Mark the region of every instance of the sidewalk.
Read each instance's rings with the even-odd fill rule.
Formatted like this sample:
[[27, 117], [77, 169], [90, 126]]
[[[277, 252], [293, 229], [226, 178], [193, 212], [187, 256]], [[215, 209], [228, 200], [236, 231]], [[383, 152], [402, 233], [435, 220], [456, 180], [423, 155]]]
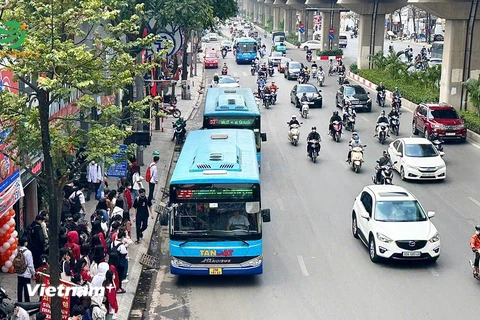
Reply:
[[[164, 131], [153, 131], [151, 141], [151, 145], [144, 149], [144, 166], [141, 166], [141, 173], [143, 177], [147, 167], [152, 160], [152, 151], [160, 151], [160, 159], [157, 164], [159, 175], [159, 182], [155, 189], [155, 201], [153, 205], [154, 213], [157, 206], [159, 206], [162, 198], [162, 193], [161, 189], [168, 183], [167, 178], [168, 171], [174, 152], [174, 142], [170, 141], [173, 135], [173, 129], [171, 125], [174, 118], [170, 117], [164, 120]], [[144, 233], [144, 240], [138, 245], [132, 245], [129, 250], [129, 282], [124, 285], [127, 293], [117, 295], [119, 310], [117, 316], [117, 320], [126, 320], [128, 319], [142, 270], [142, 267], [139, 262], [143, 253], [147, 253], [153, 229], [156, 220], [149, 219], [149, 224], [148, 228]], [[197, 66], [197, 76], [187, 78], [192, 82], [191, 92], [192, 100], [181, 100], [181, 81], [179, 81], [176, 90], [177, 94], [177, 107], [182, 113], [183, 118], [188, 120], [199, 106], [205, 91], [204, 86], [204, 72], [203, 63], [199, 62]], [[16, 302], [17, 290], [17, 278], [16, 274], [0, 273], [0, 283], [12, 300]], [[91, 200], [85, 204], [88, 215], [88, 219], [95, 209], [97, 202], [96, 200]], [[108, 182], [111, 190], [115, 189], [117, 185], [117, 178], [109, 178]], [[131, 238], [135, 239], [135, 225], [133, 222]], [[36, 301], [35, 297], [32, 301]]]

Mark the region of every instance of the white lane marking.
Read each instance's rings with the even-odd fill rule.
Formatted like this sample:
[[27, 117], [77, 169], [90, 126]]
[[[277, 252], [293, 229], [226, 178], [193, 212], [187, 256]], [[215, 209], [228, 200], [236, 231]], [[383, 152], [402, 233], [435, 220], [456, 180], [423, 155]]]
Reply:
[[329, 92], [330, 95], [334, 95], [334, 93], [333, 92]]
[[477, 200], [471, 197], [468, 197], [469, 201], [470, 200], [478, 206], [480, 207], [480, 202]]
[[271, 167], [268, 161], [262, 161], [262, 165], [261, 163], [262, 168], [265, 168], [265, 170], [270, 171], [271, 169]]
[[303, 275], [305, 276], [309, 276], [306, 266], [303, 256], [299, 256], [301, 255], [297, 256], [297, 257], [300, 267], [301, 270]]
[[276, 200], [281, 211], [285, 211], [285, 209], [282, 199], [279, 198]]
[[233, 75], [233, 77], [238, 77], [238, 72], [234, 72]]
[[433, 268], [429, 268], [429, 270], [433, 276], [438, 277], [440, 276], [438, 272], [436, 272]]
[[247, 77], [249, 74], [246, 72], [244, 72], [242, 73], [244, 77]]
[[370, 120], [369, 120], [363, 116], [360, 116], [362, 119], [368, 122], [370, 122]]

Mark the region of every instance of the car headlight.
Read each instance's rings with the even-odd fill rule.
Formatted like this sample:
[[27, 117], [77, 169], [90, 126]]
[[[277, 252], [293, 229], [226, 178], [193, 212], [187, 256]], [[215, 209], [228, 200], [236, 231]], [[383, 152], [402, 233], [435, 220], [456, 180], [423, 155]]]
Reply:
[[171, 265], [175, 267], [189, 267], [192, 265], [189, 263], [172, 256], [171, 259]]
[[376, 235], [378, 240], [382, 242], [388, 243], [393, 242], [393, 240], [382, 234], [377, 232]]
[[432, 124], [433, 128], [435, 128], [440, 129], [444, 127], [442, 124], [433, 124], [433, 126]]
[[371, 102], [371, 98], [368, 98], [367, 103], [370, 103]]
[[439, 241], [440, 239], [439, 233], [437, 231], [429, 240], [430, 243], [434, 243]]
[[465, 128], [464, 124], [458, 124], [460, 125], [453, 126], [454, 130], [460, 130]]
[[240, 264], [241, 267], [257, 267], [261, 265], [263, 260], [263, 255], [259, 255], [261, 256], [256, 257], [245, 262], [241, 263]]

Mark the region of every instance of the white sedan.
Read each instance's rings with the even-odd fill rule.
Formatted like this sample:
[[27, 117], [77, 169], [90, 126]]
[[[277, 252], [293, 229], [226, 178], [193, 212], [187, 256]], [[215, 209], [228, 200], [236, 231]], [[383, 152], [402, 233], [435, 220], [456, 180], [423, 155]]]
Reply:
[[440, 237], [436, 228], [430, 220], [436, 213], [432, 211], [425, 212], [419, 201], [407, 190], [401, 187], [392, 185], [372, 185], [365, 187], [355, 199], [352, 212], [352, 233], [355, 238], [359, 238], [369, 249], [370, 258], [372, 262], [378, 262], [381, 258], [400, 260], [427, 260], [436, 261], [440, 254]]
[[306, 51], [306, 50], [310, 49], [314, 50], [318, 49], [322, 49], [322, 45], [321, 41], [315, 40], [310, 40], [301, 44], [300, 47], [301, 48]]
[[233, 88], [240, 87], [239, 82], [238, 84], [239, 81], [230, 76], [219, 76], [219, 80], [218, 84], [214, 83], [212, 79], [212, 82], [211, 87], [228, 88]]
[[440, 154], [432, 143], [428, 140], [424, 138], [401, 138], [394, 141], [389, 145], [388, 152], [391, 158], [392, 162], [398, 162], [393, 166], [400, 174], [402, 180], [410, 179], [423, 180], [441, 180], [446, 178], [446, 165]]

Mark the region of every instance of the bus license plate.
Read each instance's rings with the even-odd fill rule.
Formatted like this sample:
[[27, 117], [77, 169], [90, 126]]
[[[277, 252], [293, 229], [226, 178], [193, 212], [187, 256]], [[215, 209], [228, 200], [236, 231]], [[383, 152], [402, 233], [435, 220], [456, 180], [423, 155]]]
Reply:
[[209, 268], [209, 274], [212, 275], [222, 275], [222, 268]]
[[411, 252], [403, 252], [403, 256], [406, 257], [419, 257], [421, 256], [421, 252], [415, 251]]

